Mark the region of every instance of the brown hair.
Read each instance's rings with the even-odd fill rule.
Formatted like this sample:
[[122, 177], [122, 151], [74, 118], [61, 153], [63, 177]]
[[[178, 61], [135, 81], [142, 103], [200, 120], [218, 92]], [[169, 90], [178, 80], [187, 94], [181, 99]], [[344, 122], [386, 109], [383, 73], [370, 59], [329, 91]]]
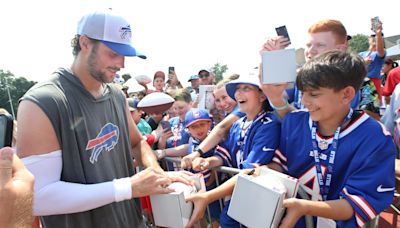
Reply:
[[347, 39], [347, 32], [344, 26], [340, 21], [331, 19], [324, 19], [326, 20], [321, 20], [315, 23], [309, 27], [308, 32], [309, 33], [327, 32], [331, 32], [335, 35], [337, 44], [341, 44], [346, 43]]
[[173, 96], [171, 95], [174, 99], [176, 101], [183, 101], [187, 103], [190, 103], [192, 100], [190, 93], [185, 89], [177, 89], [176, 88], [175, 93]]
[[318, 56], [305, 63], [305, 65], [300, 69], [296, 78], [296, 84], [300, 91], [304, 91], [308, 89], [329, 88], [339, 91], [348, 86], [352, 86], [356, 92], [359, 90], [367, 73], [363, 60], [356, 54], [336, 50], [332, 50]]

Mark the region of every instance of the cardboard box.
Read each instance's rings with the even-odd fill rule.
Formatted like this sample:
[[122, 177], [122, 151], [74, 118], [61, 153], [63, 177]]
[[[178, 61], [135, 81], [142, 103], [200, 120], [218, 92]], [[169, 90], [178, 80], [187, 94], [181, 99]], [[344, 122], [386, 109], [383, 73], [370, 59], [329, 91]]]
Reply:
[[296, 69], [296, 58], [295, 49], [282, 49], [284, 50], [269, 51], [262, 53], [262, 80], [263, 84], [272, 84], [290, 82], [294, 82], [297, 76]]
[[185, 202], [185, 195], [206, 190], [203, 176], [197, 175], [193, 177], [195, 182], [195, 186], [193, 187], [185, 185], [182, 183], [175, 182], [169, 186], [177, 191], [168, 194], [152, 195], [150, 197], [153, 213], [155, 224], [156, 226], [176, 228], [183, 228], [189, 221], [192, 213], [193, 207], [193, 203], [190, 202], [188, 203]]
[[260, 176], [256, 177], [243, 174], [239, 174], [232, 196], [228, 213], [228, 215], [237, 221], [248, 227], [255, 228], [278, 227], [284, 213], [284, 209], [282, 205], [284, 199], [287, 198], [295, 197], [297, 193], [299, 181], [297, 179], [270, 169], [264, 168], [261, 171]]

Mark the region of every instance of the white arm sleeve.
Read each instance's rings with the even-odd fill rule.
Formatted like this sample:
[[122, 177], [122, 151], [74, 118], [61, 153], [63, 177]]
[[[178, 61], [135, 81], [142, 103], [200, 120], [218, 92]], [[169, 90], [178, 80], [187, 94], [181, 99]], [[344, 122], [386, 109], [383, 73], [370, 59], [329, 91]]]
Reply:
[[35, 176], [34, 193], [33, 214], [36, 216], [42, 216], [60, 214], [67, 214], [80, 212], [89, 210], [109, 204], [113, 202], [117, 202], [132, 198], [132, 191], [129, 177], [107, 182], [95, 184], [80, 184], [60, 181], [62, 166], [62, 155], [61, 149], [47, 154], [30, 156], [22, 159], [25, 165], [31, 173]]

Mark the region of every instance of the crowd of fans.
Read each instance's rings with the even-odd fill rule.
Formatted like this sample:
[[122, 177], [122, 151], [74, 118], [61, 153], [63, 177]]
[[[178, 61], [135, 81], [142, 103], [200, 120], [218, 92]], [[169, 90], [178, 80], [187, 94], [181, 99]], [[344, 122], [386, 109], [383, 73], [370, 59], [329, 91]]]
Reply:
[[[241, 75], [233, 74], [216, 83], [214, 74], [209, 70], [203, 69], [187, 77], [190, 87], [184, 89], [174, 70], [166, 72], [156, 71], [151, 80], [137, 80], [139, 88], [133, 91], [120, 79], [113, 81], [115, 74], [109, 78], [72, 77], [86, 70], [94, 75], [91, 68], [81, 64], [87, 58], [90, 63], [95, 64], [89, 51], [92, 40], [103, 40], [85, 33], [84, 26], [78, 33], [76, 44], [81, 44], [74, 54], [75, 60], [71, 70], [62, 69], [52, 81], [55, 87], [44, 84], [36, 86], [22, 98], [18, 118], [18, 138], [14, 141], [18, 154], [36, 178], [33, 215], [42, 217], [43, 224], [60, 227], [115, 225], [121, 227], [142, 227], [140, 212], [132, 213], [139, 207], [124, 204], [132, 199], [149, 195], [170, 192], [166, 186], [172, 181], [181, 181], [190, 185], [187, 172], [165, 172], [172, 170], [186, 169], [192, 173], [203, 173], [208, 192], [194, 194], [186, 198], [196, 206], [187, 227], [192, 226], [203, 217], [205, 209], [209, 205], [211, 217], [209, 223], [213, 227], [239, 227], [239, 223], [228, 216], [229, 200], [225, 201], [222, 211], [218, 200], [232, 194], [236, 179], [221, 174], [215, 175], [214, 167], [225, 166], [241, 169], [246, 172], [266, 166], [300, 179], [300, 183], [312, 200], [288, 199], [284, 202], [287, 212], [281, 223], [282, 227], [305, 226], [304, 215], [311, 215], [318, 224], [333, 224], [339, 227], [361, 227], [377, 216], [392, 202], [395, 188], [395, 161], [400, 144], [400, 86], [400, 69], [394, 60], [386, 57], [381, 21], [369, 39], [369, 49], [359, 55], [347, 52], [349, 38], [343, 24], [336, 20], [321, 20], [309, 27], [305, 53], [307, 63], [299, 69], [294, 87], [287, 83], [268, 85], [261, 82], [261, 69]], [[146, 95], [161, 91], [171, 96], [175, 101], [169, 110], [163, 113], [146, 113], [137, 106]], [[260, 53], [286, 48], [289, 44], [287, 38], [280, 36], [268, 39], [262, 46]], [[213, 85], [213, 109], [200, 108], [199, 87]], [[101, 53], [113, 50], [117, 54], [112, 61], [118, 62], [120, 57], [132, 55], [142, 57], [135, 50], [134, 54], [119, 53], [119, 49], [106, 43], [98, 43], [93, 46]], [[17, 157], [12, 158], [17, 164], [12, 168], [9, 150], [3, 149], [0, 156], [9, 169], [26, 171]], [[89, 99], [104, 97], [107, 93], [116, 98], [111, 105], [100, 106]], [[80, 196], [65, 205], [59, 205], [65, 196], [53, 195], [57, 192], [73, 194], [79, 192]], [[181, 164], [156, 164], [154, 157], [159, 161], [166, 157], [181, 157]], [[121, 209], [132, 222], [120, 221], [120, 215], [106, 216]], [[94, 121], [107, 123], [92, 131], [95, 125], [77, 117], [90, 118]], [[105, 162], [103, 157], [118, 149], [121, 153]], [[73, 97], [82, 91], [90, 93], [88, 97], [80, 100]], [[108, 144], [97, 144], [106, 137], [117, 140]], [[134, 175], [132, 171], [135, 166], [148, 168]], [[93, 153], [84, 156], [78, 151], [93, 148]], [[7, 220], [2, 213], [0, 226], [14, 220]], [[123, 137], [124, 147], [116, 146], [119, 137]], [[86, 220], [90, 215], [104, 224]], [[127, 166], [127, 171], [121, 172], [115, 166]], [[97, 88], [90, 87], [93, 81], [101, 82]], [[102, 164], [104, 170], [93, 168], [96, 164]], [[129, 159], [131, 155], [129, 144], [133, 149], [133, 160]], [[36, 130], [39, 123], [45, 133]], [[144, 183], [152, 183], [148, 186], [137, 187]], [[124, 115], [125, 100], [128, 115]], [[9, 176], [2, 184], [12, 181]], [[24, 205], [29, 205], [32, 200], [26, 200]], [[114, 129], [116, 122], [122, 127]], [[34, 179], [27, 175], [30, 184]]]

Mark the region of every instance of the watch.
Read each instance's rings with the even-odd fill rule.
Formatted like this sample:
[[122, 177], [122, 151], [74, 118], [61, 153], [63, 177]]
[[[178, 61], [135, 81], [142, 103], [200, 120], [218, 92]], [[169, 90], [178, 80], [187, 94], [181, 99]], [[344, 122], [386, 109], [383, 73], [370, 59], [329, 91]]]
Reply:
[[198, 152], [200, 155], [201, 156], [205, 153], [197, 146], [196, 148], [195, 146], [194, 152]]

